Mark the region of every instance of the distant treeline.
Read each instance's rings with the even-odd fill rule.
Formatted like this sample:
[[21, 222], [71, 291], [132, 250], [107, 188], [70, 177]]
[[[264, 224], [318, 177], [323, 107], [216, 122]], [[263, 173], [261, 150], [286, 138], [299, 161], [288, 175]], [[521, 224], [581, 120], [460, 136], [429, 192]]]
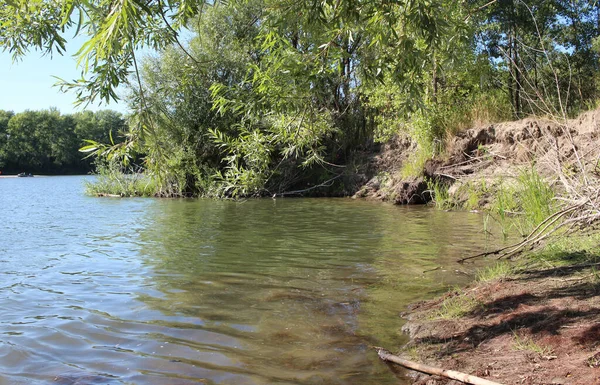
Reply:
[[122, 114], [109, 110], [105, 110], [96, 112], [86, 111], [73, 114], [61, 114], [56, 108], [38, 111], [27, 111], [16, 114], [10, 111], [0, 110], [0, 170], [4, 174], [27, 172], [43, 174], [72, 174], [87, 173], [93, 169], [93, 159], [82, 159], [86, 156], [78, 150], [85, 144], [83, 140], [88, 139], [106, 143], [110, 143], [110, 131], [116, 140], [119, 132], [126, 130], [126, 123]]

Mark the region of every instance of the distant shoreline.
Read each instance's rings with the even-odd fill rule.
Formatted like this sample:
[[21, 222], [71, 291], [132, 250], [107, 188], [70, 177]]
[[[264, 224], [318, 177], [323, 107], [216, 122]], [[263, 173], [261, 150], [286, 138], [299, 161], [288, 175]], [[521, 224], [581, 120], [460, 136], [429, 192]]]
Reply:
[[[19, 176], [15, 175], [0, 175], [0, 179], [7, 178], [16, 178]], [[42, 175], [34, 174], [33, 177], [47, 177], [50, 175]], [[63, 175], [55, 175], [58, 176], [65, 176]]]

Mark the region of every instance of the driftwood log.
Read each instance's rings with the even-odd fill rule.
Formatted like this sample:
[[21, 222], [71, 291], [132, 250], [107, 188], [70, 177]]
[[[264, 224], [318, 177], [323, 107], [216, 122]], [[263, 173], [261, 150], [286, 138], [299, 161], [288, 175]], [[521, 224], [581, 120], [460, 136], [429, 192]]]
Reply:
[[502, 384], [464, 373], [456, 371], [439, 368], [417, 363], [409, 360], [407, 360], [392, 354], [384, 348], [375, 347], [376, 350], [380, 359], [387, 362], [392, 362], [401, 366], [427, 374], [436, 375], [460, 381], [468, 384], [477, 385], [502, 385]]

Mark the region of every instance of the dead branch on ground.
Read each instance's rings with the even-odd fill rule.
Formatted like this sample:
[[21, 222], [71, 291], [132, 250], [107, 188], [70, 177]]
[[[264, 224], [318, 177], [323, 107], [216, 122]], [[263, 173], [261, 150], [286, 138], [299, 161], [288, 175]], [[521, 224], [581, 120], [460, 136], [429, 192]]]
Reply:
[[460, 381], [464, 383], [475, 385], [502, 385], [502, 384], [457, 371], [444, 369], [418, 363], [413, 361], [407, 360], [392, 354], [384, 348], [378, 347], [373, 347], [377, 352], [380, 359], [387, 362], [391, 362], [413, 370], [432, 375], [435, 375]]

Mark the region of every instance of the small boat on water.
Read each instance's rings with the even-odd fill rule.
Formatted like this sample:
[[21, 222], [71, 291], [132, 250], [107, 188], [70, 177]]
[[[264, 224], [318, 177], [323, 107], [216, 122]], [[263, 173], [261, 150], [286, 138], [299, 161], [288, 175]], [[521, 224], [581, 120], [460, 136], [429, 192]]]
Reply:
[[29, 173], [21, 172], [23, 173], [20, 173], [16, 176], [19, 177], [33, 177], [33, 174]]

